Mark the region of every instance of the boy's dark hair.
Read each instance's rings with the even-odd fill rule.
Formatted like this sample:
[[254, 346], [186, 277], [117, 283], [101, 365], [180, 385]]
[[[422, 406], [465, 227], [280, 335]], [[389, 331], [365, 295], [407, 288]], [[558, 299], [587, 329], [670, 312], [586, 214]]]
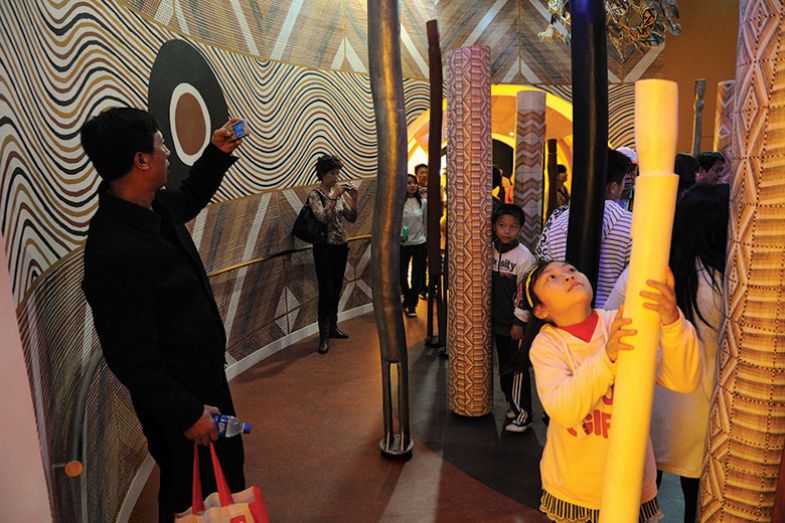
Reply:
[[322, 182], [324, 175], [330, 171], [337, 169], [342, 169], [343, 165], [341, 161], [338, 157], [328, 154], [324, 154], [318, 158], [315, 166], [317, 179]]
[[608, 149], [607, 158], [607, 163], [606, 186], [607, 186], [614, 182], [620, 185], [623, 183], [624, 178], [631, 169], [632, 167], [632, 163], [628, 157], [622, 153], [612, 149]]
[[504, 215], [509, 215], [514, 217], [518, 222], [520, 226], [523, 226], [525, 217], [523, 211], [519, 206], [512, 204], [500, 204], [494, 211], [492, 217], [492, 222], [494, 225], [500, 217]]
[[567, 171], [567, 169], [565, 165], [561, 164], [557, 164], [557, 174], [566, 173]]
[[95, 167], [97, 172], [105, 181], [110, 182], [121, 178], [132, 169], [135, 154], [139, 152], [154, 153], [154, 136], [159, 127], [153, 115], [146, 111], [127, 107], [114, 107], [106, 110], [85, 122], [80, 131], [81, 144], [87, 155]]
[[428, 169], [428, 165], [426, 164], [420, 163], [422, 164], [417, 164], [414, 168], [414, 172], [416, 173], [422, 168]]
[[698, 162], [701, 170], [707, 171], [713, 167], [716, 162], [720, 162], [725, 163], [725, 157], [719, 152], [714, 151], [710, 152], [703, 152], [698, 154]]

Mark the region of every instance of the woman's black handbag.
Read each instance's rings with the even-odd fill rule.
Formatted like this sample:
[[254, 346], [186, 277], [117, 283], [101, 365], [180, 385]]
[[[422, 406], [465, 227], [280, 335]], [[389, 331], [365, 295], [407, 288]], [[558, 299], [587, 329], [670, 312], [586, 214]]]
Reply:
[[[326, 224], [321, 223], [314, 214], [312, 209], [307, 199], [293, 225], [292, 234], [297, 238], [301, 240], [312, 244], [325, 242], [327, 233], [326, 228]], [[317, 191], [323, 204], [325, 199]]]

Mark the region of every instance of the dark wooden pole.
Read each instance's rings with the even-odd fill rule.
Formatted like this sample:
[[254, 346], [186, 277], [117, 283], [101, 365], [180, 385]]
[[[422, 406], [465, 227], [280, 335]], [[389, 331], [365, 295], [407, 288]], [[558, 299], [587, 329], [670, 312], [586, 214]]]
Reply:
[[704, 99], [706, 84], [706, 79], [699, 79], [695, 81], [695, 98], [693, 108], [694, 113], [693, 126], [693, 132], [692, 155], [697, 157], [701, 150], [702, 120], [703, 109], [705, 104]]
[[573, 175], [566, 256], [567, 260], [587, 276], [592, 285], [596, 288], [599, 269], [599, 259], [605, 200], [608, 136], [608, 94], [605, 5], [604, 0], [572, 0], [572, 37], [571, 41], [574, 143], [573, 158]]
[[[380, 443], [381, 452], [387, 456], [409, 455], [413, 447], [409, 425], [408, 384], [408, 357], [400, 298], [399, 262], [400, 258], [400, 235], [405, 194], [407, 146], [400, 47], [400, 20], [397, 0], [368, 0], [368, 33], [369, 73], [376, 121], [378, 156], [377, 189], [372, 230], [371, 264], [374, 313], [379, 337], [382, 365], [384, 437]], [[395, 423], [394, 398], [396, 399], [398, 424]], [[391, 383], [394, 376], [397, 383]]]
[[442, 292], [441, 276], [440, 221], [442, 210], [440, 183], [440, 161], [442, 136], [443, 104], [443, 77], [442, 58], [439, 39], [438, 23], [435, 19], [426, 24], [429, 48], [430, 114], [429, 129], [428, 166], [429, 171], [427, 189], [428, 201], [427, 213], [428, 269], [429, 278], [427, 308], [427, 333], [426, 344], [431, 347], [444, 346], [444, 337], [439, 326], [439, 336], [434, 338], [434, 304], [437, 310], [437, 321], [444, 312], [445, 307], [440, 303]]
[[557, 139], [548, 139], [546, 143], [547, 151], [547, 177], [549, 186], [547, 198], [546, 215], [545, 213], [546, 220], [555, 209], [559, 206], [558, 201], [558, 190], [557, 149]]

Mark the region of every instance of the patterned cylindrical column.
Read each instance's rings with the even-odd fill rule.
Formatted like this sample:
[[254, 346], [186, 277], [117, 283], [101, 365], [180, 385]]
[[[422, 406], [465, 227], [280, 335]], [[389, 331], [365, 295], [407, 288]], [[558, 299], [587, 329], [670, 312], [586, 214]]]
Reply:
[[447, 84], [447, 179], [448, 213], [447, 228], [449, 279], [447, 342], [449, 353], [449, 403], [451, 411], [466, 416], [481, 416], [491, 411], [492, 398], [491, 270], [491, 173], [492, 149], [491, 132], [490, 49], [486, 46], [474, 46], [450, 51], [447, 56], [448, 79]]
[[733, 159], [732, 154], [732, 131], [734, 104], [735, 80], [730, 80], [717, 83], [717, 95], [715, 113], [714, 135], [713, 150], [720, 152], [724, 155], [726, 160], [722, 177], [722, 179], [730, 183], [731, 179], [730, 177]]
[[736, 76], [736, 98], [733, 122], [733, 142], [734, 170], [731, 197], [728, 258], [725, 279], [726, 324], [721, 335], [718, 383], [710, 413], [709, 428], [709, 454], [701, 486], [701, 521], [771, 521], [779, 467], [785, 441], [785, 373], [782, 368], [785, 346], [785, 252], [782, 248], [785, 243], [785, 178], [782, 174], [785, 163], [785, 69], [779, 66], [785, 59], [785, 48], [775, 44], [785, 38], [785, 24], [781, 3], [762, 0], [741, 0]]
[[526, 90], [517, 92], [515, 170], [514, 203], [523, 209], [525, 218], [519, 237], [520, 241], [533, 253], [542, 228], [544, 180], [543, 179], [546, 93], [541, 91]]

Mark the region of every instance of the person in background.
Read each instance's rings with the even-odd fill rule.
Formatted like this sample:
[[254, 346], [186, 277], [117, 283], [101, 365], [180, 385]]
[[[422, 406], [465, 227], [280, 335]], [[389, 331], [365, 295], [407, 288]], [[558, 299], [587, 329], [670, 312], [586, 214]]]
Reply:
[[[695, 325], [701, 344], [703, 367], [701, 386], [687, 394], [673, 392], [659, 386], [655, 387], [651, 424], [651, 436], [658, 473], [658, 487], [663, 471], [679, 476], [684, 499], [684, 523], [694, 523], [696, 518], [700, 479], [705, 455], [711, 401], [716, 384], [715, 373], [718, 361], [719, 335], [722, 327], [723, 281], [725, 271], [730, 189], [727, 184], [706, 184], [694, 185], [684, 193], [677, 205], [674, 221], [669, 264], [674, 275], [677, 303], [687, 319]], [[622, 305], [627, 285], [628, 271], [624, 271], [606, 302], [606, 307], [613, 308]]]
[[[585, 275], [566, 262], [542, 262], [526, 276], [522, 291], [534, 318], [529, 321], [545, 322], [531, 345], [530, 357], [534, 370], [537, 391], [544, 410], [550, 417], [540, 468], [543, 492], [539, 509], [551, 520], [561, 522], [596, 522], [599, 518], [610, 433], [619, 421], [614, 416], [614, 387], [618, 353], [635, 348], [624, 340], [637, 332], [628, 327], [631, 320], [623, 317], [623, 310], [606, 310], [592, 307], [592, 287]], [[699, 343], [694, 327], [684, 316], [677, 305], [673, 276], [668, 270], [665, 281], [647, 280], [648, 289], [641, 291], [645, 308], [658, 313], [662, 329], [656, 379], [659, 385], [681, 393], [691, 393], [700, 383], [702, 365]], [[633, 493], [641, 502], [638, 521], [657, 521], [661, 515], [657, 501], [656, 472], [651, 442], [647, 442], [641, 492]]]
[[310, 192], [307, 200], [317, 220], [326, 225], [326, 241], [315, 243], [312, 248], [319, 292], [318, 300], [319, 354], [326, 354], [329, 350], [329, 338], [345, 339], [350, 336], [338, 328], [337, 321], [338, 307], [344, 279], [349, 249], [342, 221], [356, 222], [358, 190], [348, 183], [338, 184], [338, 177], [343, 165], [337, 157], [327, 154], [319, 157], [315, 167], [317, 179], [322, 183]]
[[677, 193], [677, 202], [684, 192], [696, 184], [696, 174], [699, 168], [699, 163], [697, 159], [691, 155], [686, 153], [678, 153], [675, 158], [674, 171], [679, 177]]
[[[407, 174], [407, 190], [403, 213], [401, 239], [400, 270], [400, 277], [401, 289], [404, 296], [403, 303], [403, 309], [408, 317], [417, 317], [416, 308], [420, 289], [425, 285], [427, 250], [426, 222], [427, 216], [427, 199], [422, 197], [418, 189], [418, 182], [415, 175]], [[411, 262], [411, 283], [409, 283], [409, 266]]]
[[[428, 195], [428, 188], [427, 188], [429, 173], [428, 165], [424, 164], [418, 164], [415, 168], [415, 174], [418, 183], [420, 195], [423, 199], [427, 199]], [[428, 284], [428, 279], [427, 262], [426, 265], [426, 275], [422, 280], [422, 286], [419, 290], [419, 296], [421, 300], [427, 300]], [[425, 212], [426, 216], [426, 232], [427, 230], [427, 207]]]
[[428, 165], [424, 164], [419, 164], [415, 166], [414, 173], [416, 177], [419, 190], [420, 194], [423, 198], [427, 198], [428, 182], [428, 176], [429, 170]]
[[696, 183], [719, 183], [724, 169], [725, 159], [721, 152], [703, 152], [698, 154], [699, 169], [696, 178]]
[[512, 181], [510, 177], [506, 176], [502, 167], [498, 166], [501, 177], [501, 186], [504, 190], [504, 194], [503, 203], [513, 204], [514, 190]]
[[81, 129], [81, 144], [102, 180], [98, 188], [98, 209], [91, 219], [84, 251], [84, 277], [82, 285], [108, 367], [128, 391], [152, 456], [160, 468], [158, 500], [159, 521], [168, 523], [192, 504], [192, 478], [195, 443], [199, 444], [202, 491], [208, 493], [216, 490], [208, 446], [213, 441], [231, 492], [239, 492], [245, 489], [243, 444], [241, 437], [219, 439], [212, 415], [236, 414], [225, 373], [226, 332], [205, 270], [185, 223], [195, 217], [210, 201], [229, 167], [238, 159], [230, 154], [242, 143], [232, 139], [231, 125], [241, 120], [233, 119], [212, 133], [212, 137], [179, 189], [166, 190], [170, 152], [153, 114], [134, 108], [111, 108], [88, 120]]
[[[598, 280], [596, 296], [596, 306], [601, 308], [619, 276], [629, 262], [632, 243], [631, 235], [632, 213], [623, 209], [613, 201], [620, 196], [630, 169], [630, 160], [622, 153], [609, 149], [607, 158], [606, 193], [600, 254]], [[570, 212], [569, 206], [555, 210], [546, 223], [540, 236], [535, 252], [538, 258], [546, 260], [565, 261], [567, 246], [567, 236]]]
[[518, 235], [524, 222], [524, 215], [521, 208], [512, 204], [501, 204], [492, 217], [495, 234], [493, 245], [492, 278], [492, 325], [497, 354], [501, 388], [508, 403], [506, 430], [510, 432], [525, 432], [531, 425], [531, 385], [528, 371], [520, 374], [520, 380], [515, 381], [518, 386], [514, 387], [515, 368], [514, 361], [528, 316], [528, 311], [515, 310], [517, 287], [535, 263], [535, 259], [528, 249], [518, 241]]
[[561, 207], [569, 204], [570, 194], [566, 186], [567, 177], [567, 167], [561, 164], [557, 164], [557, 198], [558, 206]]
[[630, 161], [630, 165], [628, 171], [628, 175], [625, 179], [624, 185], [620, 194], [614, 201], [627, 211], [632, 211], [634, 196], [634, 189], [636, 178], [638, 174], [638, 161], [636, 151], [628, 147], [621, 147], [616, 150], [625, 155]]

